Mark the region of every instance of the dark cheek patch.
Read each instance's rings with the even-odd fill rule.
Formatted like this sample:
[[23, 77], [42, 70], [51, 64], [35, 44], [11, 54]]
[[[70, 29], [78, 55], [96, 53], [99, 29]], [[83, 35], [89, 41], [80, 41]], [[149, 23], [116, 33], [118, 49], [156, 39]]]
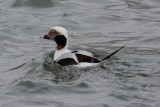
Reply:
[[67, 42], [67, 39], [63, 36], [65, 35], [59, 35], [54, 38], [54, 39], [58, 46], [59, 45], [63, 47], [65, 47]]

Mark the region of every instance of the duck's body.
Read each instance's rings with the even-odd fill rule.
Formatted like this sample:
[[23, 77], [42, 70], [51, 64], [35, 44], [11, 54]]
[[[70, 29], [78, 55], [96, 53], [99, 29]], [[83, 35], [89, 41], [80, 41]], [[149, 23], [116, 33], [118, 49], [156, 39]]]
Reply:
[[[73, 65], [78, 67], [82, 67], [93, 66], [98, 64], [102, 61], [100, 60], [95, 57], [90, 53], [86, 51], [82, 51], [80, 50], [78, 51], [70, 51], [63, 54], [55, 60], [54, 61], [60, 65], [64, 66], [69, 65]], [[55, 56], [57, 53], [58, 52], [55, 52]]]
[[72, 51], [68, 49], [68, 34], [67, 30], [62, 27], [58, 26], [54, 26], [56, 27], [52, 27], [49, 31], [48, 34], [43, 36], [42, 38], [45, 39], [50, 39], [56, 42], [57, 44], [56, 50], [54, 56], [54, 62], [62, 66], [72, 65], [75, 66], [80, 67], [84, 67], [95, 66], [99, 64], [117, 52], [122, 48], [124, 47], [124, 46], [119, 49], [103, 59], [104, 60], [99, 60], [99, 59], [93, 56], [93, 54], [89, 53], [90, 52], [80, 50], [76, 51]]

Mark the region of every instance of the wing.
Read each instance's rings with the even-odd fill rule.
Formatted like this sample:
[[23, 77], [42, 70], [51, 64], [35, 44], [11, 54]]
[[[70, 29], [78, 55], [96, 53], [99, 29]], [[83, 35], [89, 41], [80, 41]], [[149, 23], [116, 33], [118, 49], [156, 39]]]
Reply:
[[73, 51], [72, 54], [73, 52], [76, 56], [79, 63], [81, 62], [94, 63], [98, 63], [102, 61], [96, 58], [92, 56], [94, 55], [86, 51], [79, 50], [77, 51]]
[[88, 56], [92, 56], [94, 55], [86, 51], [78, 50], [79, 51], [74, 51], [70, 53], [80, 54]]
[[94, 57], [81, 54], [75, 54], [77, 57], [79, 63], [82, 62], [95, 63], [97, 63], [102, 62], [100, 60]]

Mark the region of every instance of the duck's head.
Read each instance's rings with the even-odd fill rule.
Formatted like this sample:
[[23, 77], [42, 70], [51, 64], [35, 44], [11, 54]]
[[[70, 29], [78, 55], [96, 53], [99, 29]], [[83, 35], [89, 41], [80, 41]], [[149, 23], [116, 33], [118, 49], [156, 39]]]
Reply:
[[50, 39], [56, 42], [57, 46], [57, 48], [56, 46], [57, 50], [60, 50], [64, 48], [67, 48], [68, 42], [68, 33], [66, 29], [62, 27], [58, 26], [54, 26], [53, 28], [52, 26], [48, 32], [49, 33], [45, 35], [44, 34], [43, 39]]

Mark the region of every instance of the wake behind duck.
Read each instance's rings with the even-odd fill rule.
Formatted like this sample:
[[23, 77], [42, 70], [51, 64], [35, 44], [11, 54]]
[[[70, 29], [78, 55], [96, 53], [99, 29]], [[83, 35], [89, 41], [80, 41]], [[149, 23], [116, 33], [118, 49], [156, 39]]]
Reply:
[[49, 31], [48, 34], [47, 34], [40, 38], [52, 40], [56, 42], [57, 46], [56, 45], [56, 50], [54, 56], [54, 63], [55, 63], [62, 66], [72, 65], [78, 67], [82, 67], [80, 68], [95, 66], [100, 64], [106, 60], [107, 59], [108, 59], [124, 47], [125, 46], [120, 47], [120, 48], [104, 58], [104, 59], [101, 60], [95, 57], [94, 56], [94, 55], [89, 52], [80, 50], [76, 51], [72, 51], [68, 49], [68, 33], [66, 29], [62, 27], [58, 26], [56, 26], [52, 27]]

